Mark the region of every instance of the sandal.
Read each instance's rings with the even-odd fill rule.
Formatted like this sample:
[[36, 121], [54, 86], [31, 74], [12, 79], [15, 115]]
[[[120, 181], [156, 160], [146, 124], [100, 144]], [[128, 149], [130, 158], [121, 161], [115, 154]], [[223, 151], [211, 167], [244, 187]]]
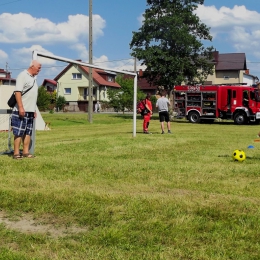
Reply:
[[22, 155], [22, 156], [26, 158], [34, 158], [37, 157], [32, 154], [28, 153], [27, 153]]
[[15, 159], [19, 160], [23, 158], [24, 157], [19, 154], [14, 154], [13, 157], [13, 159]]

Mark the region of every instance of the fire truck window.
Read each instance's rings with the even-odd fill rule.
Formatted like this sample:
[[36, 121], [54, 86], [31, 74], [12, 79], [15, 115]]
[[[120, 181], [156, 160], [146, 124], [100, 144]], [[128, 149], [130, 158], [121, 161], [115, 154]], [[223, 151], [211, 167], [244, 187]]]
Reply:
[[228, 89], [227, 94], [227, 105], [228, 109], [230, 109], [231, 101], [231, 93], [232, 93], [230, 89]]
[[250, 91], [250, 99], [254, 101], [256, 100], [255, 97], [255, 93], [252, 91]]
[[243, 91], [243, 104], [244, 106], [248, 106], [248, 100], [249, 98], [248, 91], [244, 90], [246, 91]]
[[237, 91], [233, 90], [233, 98], [236, 98], [236, 92]]
[[256, 90], [255, 93], [256, 101], [260, 102], [260, 95], [259, 90]]

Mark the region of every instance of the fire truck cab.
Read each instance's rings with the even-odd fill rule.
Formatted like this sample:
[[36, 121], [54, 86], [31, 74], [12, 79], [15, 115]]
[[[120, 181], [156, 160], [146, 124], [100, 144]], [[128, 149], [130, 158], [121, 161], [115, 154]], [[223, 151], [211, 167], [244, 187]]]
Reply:
[[212, 122], [217, 118], [234, 120], [234, 123], [239, 124], [239, 125], [251, 122], [260, 122], [260, 90], [251, 86], [239, 85], [208, 85], [184, 86], [174, 86], [174, 99], [175, 107], [174, 109], [177, 113], [179, 117], [185, 117], [192, 123], [197, 123], [204, 121]]

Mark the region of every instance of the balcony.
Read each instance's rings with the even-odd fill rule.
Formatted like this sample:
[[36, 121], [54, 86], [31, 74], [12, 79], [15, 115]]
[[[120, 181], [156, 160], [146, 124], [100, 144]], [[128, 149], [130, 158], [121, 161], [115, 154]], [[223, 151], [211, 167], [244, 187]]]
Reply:
[[[78, 101], [88, 101], [88, 95], [80, 94], [78, 96]], [[93, 99], [94, 102], [96, 100], [96, 96], [94, 94]]]

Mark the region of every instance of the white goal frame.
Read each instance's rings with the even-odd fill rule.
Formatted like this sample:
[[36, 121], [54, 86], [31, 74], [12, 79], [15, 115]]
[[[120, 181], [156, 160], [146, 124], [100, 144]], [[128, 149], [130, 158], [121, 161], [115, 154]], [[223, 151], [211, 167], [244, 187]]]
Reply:
[[[0, 155], [10, 154], [13, 153], [12, 140], [11, 132], [12, 134], [11, 127], [11, 118], [12, 110], [10, 109], [0, 109], [0, 115], [5, 115], [5, 116], [7, 119], [8, 129], [0, 130], [2, 132], [7, 133], [5, 134], [0, 133], [2, 134], [0, 135], [5, 135], [3, 139], [5, 141], [2, 143], [1, 141], [1, 149], [4, 148], [2, 149], [4, 150], [0, 150]], [[3, 147], [2, 148], [2, 144], [4, 144], [5, 147]]]
[[91, 64], [70, 59], [63, 57], [57, 56], [50, 54], [45, 53], [35, 50], [34, 50], [32, 54], [33, 60], [37, 60], [37, 56], [56, 60], [69, 63], [76, 64], [87, 67], [96, 68], [98, 69], [111, 71], [124, 74], [130, 75], [134, 76], [134, 88], [133, 107], [133, 137], [136, 137], [136, 122], [137, 114], [136, 110], [137, 100], [137, 73], [130, 72], [126, 71], [117, 70], [115, 69], [105, 68], [97, 66]]

